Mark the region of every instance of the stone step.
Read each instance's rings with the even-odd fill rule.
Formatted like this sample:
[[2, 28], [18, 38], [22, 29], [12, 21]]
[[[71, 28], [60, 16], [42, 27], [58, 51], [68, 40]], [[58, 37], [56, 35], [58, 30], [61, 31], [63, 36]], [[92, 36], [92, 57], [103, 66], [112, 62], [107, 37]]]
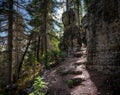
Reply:
[[65, 76], [69, 74], [74, 75], [81, 75], [82, 73], [82, 71], [73, 69], [61, 68], [60, 68], [56, 71], [63, 76]]
[[84, 64], [88, 63], [86, 62], [77, 62], [72, 65], [78, 66]]
[[82, 56], [82, 54], [75, 54], [72, 56], [78, 58]]
[[63, 77], [65, 75], [71, 74], [76, 75], [81, 75], [82, 73], [82, 71], [66, 71], [62, 73]]
[[82, 62], [77, 62], [72, 65], [77, 66], [78, 66], [82, 64]]
[[71, 95], [69, 90], [65, 88], [52, 88], [50, 89], [49, 89], [47, 94], [45, 95]]
[[83, 93], [77, 92], [75, 93], [71, 93], [71, 95], [91, 95], [91, 93], [87, 92]]
[[83, 55], [82, 52], [77, 52], [72, 55], [75, 57], [81, 57]]

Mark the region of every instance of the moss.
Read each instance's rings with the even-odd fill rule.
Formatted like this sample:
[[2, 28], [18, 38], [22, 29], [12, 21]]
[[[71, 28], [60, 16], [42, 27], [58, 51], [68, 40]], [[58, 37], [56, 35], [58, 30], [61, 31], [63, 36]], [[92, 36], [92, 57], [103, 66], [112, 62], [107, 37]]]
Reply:
[[74, 87], [73, 86], [73, 80], [68, 80], [67, 83], [70, 88]]
[[68, 87], [73, 88], [74, 86], [78, 86], [79, 85], [84, 81], [86, 81], [84, 79], [80, 78], [75, 78], [73, 79], [67, 80]]

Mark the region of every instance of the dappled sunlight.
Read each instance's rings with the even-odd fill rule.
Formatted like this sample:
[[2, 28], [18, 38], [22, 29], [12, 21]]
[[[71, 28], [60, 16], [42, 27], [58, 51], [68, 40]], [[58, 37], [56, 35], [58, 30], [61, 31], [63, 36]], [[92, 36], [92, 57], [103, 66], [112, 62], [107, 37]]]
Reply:
[[120, 95], [120, 76], [118, 76], [120, 73], [120, 23], [120, 0], [0, 0], [0, 95], [64, 95]]
[[80, 78], [84, 80], [81, 84], [81, 85], [78, 86], [73, 88], [71, 91], [72, 92], [71, 95], [96, 95], [100, 92], [97, 92], [97, 87], [94, 82], [94, 81], [91, 80], [91, 77], [89, 73], [86, 68], [86, 64], [83, 63], [86, 63], [86, 59], [82, 58], [81, 58], [77, 60], [76, 63], [77, 64], [78, 63], [79, 64], [76, 68], [76, 70], [82, 71], [82, 74], [80, 75], [76, 75], [72, 77], [75, 78]]
[[[98, 89], [98, 88], [94, 82], [95, 81], [91, 80], [91, 77], [93, 77], [86, 68], [87, 62], [86, 58], [85, 54], [86, 56], [85, 50], [82, 54], [82, 56], [78, 58], [74, 57], [75, 58], [70, 57], [72, 58], [66, 58], [65, 61], [62, 62], [58, 67], [53, 69], [54, 70], [49, 70], [44, 73], [44, 78], [48, 80], [49, 83], [50, 81], [50, 87], [51, 91], [53, 89], [57, 89], [53, 92], [55, 93], [60, 92], [58, 93], [63, 93], [58, 91], [62, 91], [61, 90], [61, 87], [63, 91], [64, 89], [65, 91], [66, 89], [65, 93], [69, 93], [67, 92], [66, 91], [70, 91], [68, 92], [72, 94], [70, 95], [95, 95], [99, 94]], [[58, 86], [59, 84], [59, 88]], [[64, 87], [63, 89], [62, 87]]]

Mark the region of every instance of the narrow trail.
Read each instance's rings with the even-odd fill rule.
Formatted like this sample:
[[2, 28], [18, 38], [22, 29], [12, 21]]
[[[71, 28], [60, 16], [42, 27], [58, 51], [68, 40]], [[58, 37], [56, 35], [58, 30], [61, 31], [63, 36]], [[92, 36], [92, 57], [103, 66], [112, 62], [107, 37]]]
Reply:
[[86, 48], [82, 48], [82, 50], [81, 51], [76, 53], [76, 54], [74, 55], [78, 57], [66, 58], [64, 62], [60, 63], [58, 66], [44, 72], [44, 77], [49, 83], [48, 87], [49, 89], [49, 94], [47, 95], [111, 95], [108, 91], [108, 89], [104, 87], [104, 81], [106, 78], [107, 77], [99, 72], [92, 70], [94, 71], [91, 71], [87, 70], [86, 66], [87, 62], [86, 55]]

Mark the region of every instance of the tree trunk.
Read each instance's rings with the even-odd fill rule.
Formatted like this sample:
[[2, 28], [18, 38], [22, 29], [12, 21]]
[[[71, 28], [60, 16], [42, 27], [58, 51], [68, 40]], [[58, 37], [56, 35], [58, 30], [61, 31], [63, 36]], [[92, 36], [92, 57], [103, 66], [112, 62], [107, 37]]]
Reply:
[[[41, 43], [40, 44], [40, 56], [41, 58], [43, 56], [44, 48], [43, 44], [44, 46], [43, 37], [44, 39], [43, 35], [43, 33], [40, 39]], [[42, 32], [43, 32], [43, 31], [42, 30]]]
[[40, 34], [39, 32], [39, 34], [37, 44], [37, 60], [39, 63], [40, 59], [40, 36], [41, 38]]
[[12, 47], [13, 32], [13, 0], [9, 0], [9, 10], [8, 14], [9, 12], [8, 17], [8, 58], [7, 71], [7, 79], [6, 80], [8, 85], [12, 83], [12, 49], [13, 45]]
[[45, 66], [47, 69], [47, 63], [48, 59], [47, 54], [47, 28], [46, 30], [47, 26], [47, 4], [49, 1], [48, 0], [44, 0], [44, 8], [45, 8], [43, 20], [44, 20], [44, 30], [43, 28], [44, 32], [44, 36], [45, 46], [45, 53], [44, 51], [45, 57]]
[[66, 10], [67, 12], [69, 7], [68, 0], [66, 0]]
[[[16, 33], [16, 47], [15, 47], [15, 50], [16, 50], [16, 55], [15, 55], [16, 56], [16, 61], [15, 61], [16, 66], [15, 66], [15, 79], [13, 78], [15, 83], [17, 81], [18, 73], [17, 70], [18, 70], [18, 67], [20, 62], [20, 54], [19, 54], [20, 52], [19, 51], [20, 51], [20, 45], [19, 45], [19, 40], [18, 40], [20, 35], [18, 35], [19, 33], [18, 32], [21, 32], [18, 30], [17, 31], [15, 30]], [[19, 20], [20, 18], [19, 18], [19, 15], [17, 14], [17, 18], [16, 19], [17, 19], [17, 26], [16, 26], [16, 29], [18, 27], [18, 28], [21, 28], [19, 26], [21, 26], [19, 25]], [[17, 13], [20, 13], [18, 12], [18, 7], [19, 6], [17, 2]], [[17, 1], [18, 2], [18, 1]]]
[[80, 9], [79, 11], [80, 6], [79, 8], [80, 1], [78, 0], [77, 1], [77, 9], [78, 21], [78, 26], [80, 30], [80, 18], [79, 13]]

